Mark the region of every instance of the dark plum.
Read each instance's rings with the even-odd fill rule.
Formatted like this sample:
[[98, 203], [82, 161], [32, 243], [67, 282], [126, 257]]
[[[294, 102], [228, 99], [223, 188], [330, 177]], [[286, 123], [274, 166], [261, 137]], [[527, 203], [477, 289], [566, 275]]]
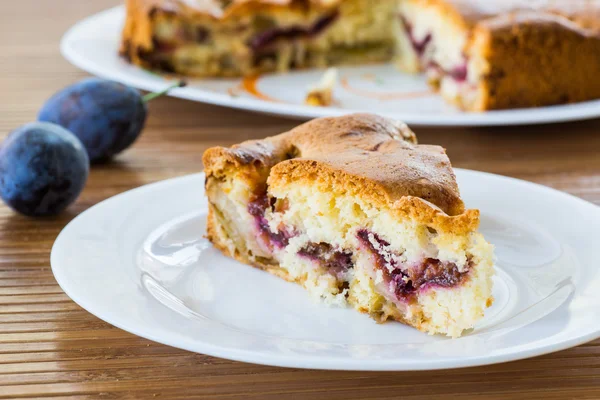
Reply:
[[[157, 96], [166, 93], [151, 94], [144, 97], [135, 89], [119, 83], [97, 78], [88, 78], [58, 92], [45, 103], [38, 116], [38, 120], [50, 122], [60, 125], [72, 132], [80, 139], [88, 153], [91, 162], [98, 162], [107, 161], [133, 144], [144, 127], [147, 116], [147, 102]], [[180, 81], [174, 86], [184, 86]]]
[[46, 216], [60, 213], [76, 200], [84, 187], [88, 176], [89, 168], [88, 156], [82, 144], [72, 133], [60, 126], [45, 122], [35, 122], [23, 126], [11, 132], [0, 146], [0, 196], [12, 209], [29, 216]]
[[276, 232], [272, 232], [264, 215], [267, 208], [273, 206], [265, 193], [255, 195], [255, 198], [248, 204], [248, 211], [255, 219], [256, 227], [262, 238], [267, 244], [269, 248], [277, 247], [278, 248], [282, 248], [287, 246], [292, 235], [288, 232], [282, 231]]
[[280, 39], [290, 40], [307, 37], [313, 37], [319, 34], [337, 20], [339, 13], [335, 11], [335, 13], [322, 17], [316, 21], [313, 25], [306, 27], [294, 25], [287, 27], [278, 27], [276, 26], [266, 29], [252, 37], [249, 42], [249, 46], [255, 51], [261, 51]]
[[[437, 259], [427, 258], [423, 259], [419, 264], [411, 267], [407, 265], [400, 265], [392, 255], [400, 255], [397, 253], [392, 253], [389, 248], [390, 244], [377, 235], [365, 229], [362, 229], [357, 232], [357, 236], [362, 245], [372, 254], [377, 268], [382, 271], [384, 278], [389, 282], [393, 282], [395, 294], [399, 299], [406, 298], [411, 296], [424, 285], [434, 285], [442, 287], [451, 287], [460, 284], [467, 275], [469, 271], [460, 272], [457, 265], [451, 262], [443, 262]], [[468, 259], [469, 267], [471, 264], [471, 258]], [[377, 245], [372, 244], [373, 240]]]
[[336, 249], [328, 243], [321, 242], [321, 243], [310, 242], [298, 251], [298, 255], [317, 261], [328, 270], [337, 275], [342, 274], [354, 267], [351, 251]]

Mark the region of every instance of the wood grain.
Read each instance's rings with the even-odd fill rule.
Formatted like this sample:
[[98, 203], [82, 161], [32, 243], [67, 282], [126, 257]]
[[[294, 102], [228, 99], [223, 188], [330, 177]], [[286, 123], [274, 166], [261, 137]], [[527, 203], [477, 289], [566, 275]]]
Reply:
[[[196, 172], [201, 169], [201, 154], [207, 147], [275, 134], [294, 126], [296, 122], [172, 99], [161, 99], [151, 104], [149, 123], [143, 137], [114, 163], [93, 168], [86, 190], [76, 204], [60, 217], [34, 220], [19, 216], [0, 205], [0, 398], [52, 398], [57, 399], [128, 398], [170, 398], [326, 399], [445, 398], [455, 394], [472, 399], [526, 398], [531, 399], [600, 399], [600, 341], [557, 353], [528, 360], [486, 367], [434, 372], [388, 373], [325, 372], [276, 368], [233, 362], [171, 348], [133, 336], [95, 318], [68, 299], [55, 282], [49, 266], [49, 252], [58, 233], [72, 218], [94, 204], [118, 193], [151, 182]], [[417, 129], [421, 142], [441, 144], [446, 147], [455, 166], [513, 176], [547, 185], [600, 204], [600, 120], [557, 125], [513, 128]], [[116, 0], [21, 0], [17, 2], [3, 2], [0, 17], [0, 44], [3, 55], [0, 64], [0, 138], [19, 125], [34, 119], [41, 103], [56, 90], [85, 76], [61, 58], [58, 49], [59, 37], [71, 25], [82, 17], [120, 3]]]

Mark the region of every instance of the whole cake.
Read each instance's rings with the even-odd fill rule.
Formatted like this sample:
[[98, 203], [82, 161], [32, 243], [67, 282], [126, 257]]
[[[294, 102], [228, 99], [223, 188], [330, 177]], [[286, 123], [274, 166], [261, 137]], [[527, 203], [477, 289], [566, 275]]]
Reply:
[[357, 114], [348, 116], [313, 120], [285, 133], [262, 140], [245, 142], [230, 148], [216, 147], [208, 149], [203, 156], [209, 205], [207, 236], [222, 253], [288, 280], [300, 283], [312, 294], [332, 304], [348, 304], [382, 322], [388, 319], [399, 321], [431, 334], [439, 333], [457, 338], [481, 318], [492, 301], [493, 249], [478, 232], [479, 214], [478, 210], [466, 210], [460, 196], [453, 171], [443, 147], [416, 144], [416, 137], [404, 124], [373, 115]]
[[265, 72], [346, 64], [358, 64], [395, 60], [401, 69], [410, 72], [425, 72], [431, 84], [449, 101], [464, 109], [474, 111], [547, 105], [583, 101], [600, 97], [600, 2], [592, 0], [263, 0], [127, 0], [127, 16], [120, 53], [133, 63], [147, 68], [193, 76], [247, 76]]

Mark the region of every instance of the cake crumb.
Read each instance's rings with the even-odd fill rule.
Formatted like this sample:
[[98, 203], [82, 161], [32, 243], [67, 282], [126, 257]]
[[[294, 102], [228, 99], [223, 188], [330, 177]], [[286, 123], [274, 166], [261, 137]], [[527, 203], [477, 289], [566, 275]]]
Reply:
[[323, 75], [319, 83], [310, 88], [305, 99], [305, 104], [312, 106], [316, 106], [320, 107], [333, 105], [333, 92], [338, 80], [338, 72], [336, 68], [329, 68]]

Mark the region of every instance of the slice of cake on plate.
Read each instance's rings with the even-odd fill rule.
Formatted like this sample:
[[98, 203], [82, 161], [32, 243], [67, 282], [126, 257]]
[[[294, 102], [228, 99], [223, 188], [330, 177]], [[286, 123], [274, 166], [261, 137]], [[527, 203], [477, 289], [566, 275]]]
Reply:
[[283, 134], [262, 140], [245, 142], [230, 148], [216, 147], [207, 150], [203, 157], [206, 176], [206, 192], [209, 201], [208, 238], [225, 254], [288, 280], [302, 284], [309, 292], [331, 304], [348, 304], [379, 321], [396, 320], [431, 334], [439, 333], [454, 337], [459, 336], [481, 318], [492, 301], [493, 249], [478, 232], [479, 211], [464, 208], [449, 160], [442, 147], [416, 144], [416, 136], [403, 124], [370, 114], [358, 114], [335, 118], [324, 118], [311, 121]]

